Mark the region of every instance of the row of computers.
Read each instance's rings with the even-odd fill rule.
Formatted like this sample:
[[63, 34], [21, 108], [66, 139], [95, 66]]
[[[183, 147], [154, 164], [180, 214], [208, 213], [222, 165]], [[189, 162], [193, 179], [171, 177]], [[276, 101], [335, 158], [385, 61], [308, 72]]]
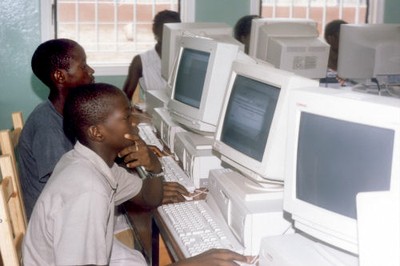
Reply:
[[[394, 262], [397, 257], [387, 250], [399, 250], [398, 202], [400, 170], [400, 103], [399, 99], [357, 92], [351, 89], [330, 89], [320, 87], [318, 79], [326, 74], [329, 47], [319, 39], [315, 23], [260, 20], [255, 19], [252, 28], [252, 42], [249, 55], [243, 54], [243, 47], [231, 38], [231, 28], [221, 33], [216, 24], [199, 23], [164, 24], [162, 68], [169, 87], [164, 91], [145, 89], [147, 109], [153, 117], [153, 124], [163, 140], [197, 188], [207, 186], [209, 193], [205, 201], [220, 217], [243, 248], [245, 255], [259, 255], [261, 265], [333, 265], [366, 265], [377, 260], [369, 250], [377, 245], [385, 256], [381, 261]], [[383, 33], [376, 38], [366, 34], [362, 39], [360, 34], [368, 31], [364, 27], [349, 25], [349, 34], [356, 37], [356, 42], [368, 43], [367, 51], [374, 56], [372, 65], [365, 69], [362, 76], [345, 75], [341, 72], [342, 77], [369, 79], [377, 75], [399, 75], [399, 44]], [[364, 192], [384, 191], [390, 195], [391, 208], [383, 213], [391, 221], [397, 221], [393, 234], [373, 225], [380, 217], [373, 217], [362, 202], [370, 202]], [[400, 25], [381, 26], [380, 32], [400, 34]], [[381, 235], [386, 242], [375, 245], [376, 239], [370, 239], [372, 235]], [[382, 230], [382, 234], [370, 234], [371, 230]], [[349, 65], [358, 61], [347, 56]], [[353, 73], [360, 70], [351, 68], [345, 73]], [[363, 55], [363, 64], [371, 65]]]

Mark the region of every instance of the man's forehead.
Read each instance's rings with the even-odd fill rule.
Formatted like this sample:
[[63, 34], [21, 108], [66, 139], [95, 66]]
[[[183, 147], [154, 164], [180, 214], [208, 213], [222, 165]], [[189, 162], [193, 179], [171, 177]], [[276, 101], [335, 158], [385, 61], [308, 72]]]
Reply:
[[73, 47], [69, 53], [69, 56], [73, 59], [77, 60], [79, 59], [86, 58], [86, 55], [84, 49], [79, 45], [75, 45], [77, 46]]

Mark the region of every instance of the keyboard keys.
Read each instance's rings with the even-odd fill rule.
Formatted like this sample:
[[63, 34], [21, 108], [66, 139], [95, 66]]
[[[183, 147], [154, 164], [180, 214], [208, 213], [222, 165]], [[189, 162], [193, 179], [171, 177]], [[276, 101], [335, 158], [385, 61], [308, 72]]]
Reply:
[[215, 216], [212, 211], [204, 200], [200, 200], [198, 201], [194, 201], [163, 205], [158, 208], [158, 211], [186, 257], [191, 257], [213, 248], [224, 248], [233, 250], [242, 254], [243, 249], [229, 230], [223, 225], [224, 221]]
[[163, 151], [163, 143], [157, 137], [155, 132], [155, 128], [150, 124], [145, 123], [141, 123], [137, 125], [137, 126], [139, 130], [139, 135], [146, 144], [150, 146], [154, 146], [158, 148], [161, 151]]
[[189, 192], [193, 192], [196, 188], [192, 179], [188, 176], [174, 159], [173, 157], [169, 156], [164, 156], [159, 158], [161, 159], [160, 160], [163, 168], [164, 174], [164, 179], [169, 182], [177, 182], [184, 186]]

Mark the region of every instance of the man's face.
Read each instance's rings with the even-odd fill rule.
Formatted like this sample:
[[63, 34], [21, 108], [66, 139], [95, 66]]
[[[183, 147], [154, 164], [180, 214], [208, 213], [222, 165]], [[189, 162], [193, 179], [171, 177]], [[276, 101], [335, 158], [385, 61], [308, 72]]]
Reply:
[[68, 87], [72, 88], [81, 85], [89, 84], [94, 82], [94, 76], [93, 78], [94, 71], [86, 62], [86, 55], [82, 47], [78, 45], [71, 51], [70, 67], [66, 73], [66, 78], [68, 83]]
[[112, 150], [113, 149], [118, 152], [124, 148], [128, 146], [133, 144], [133, 141], [125, 138], [124, 134], [130, 134], [138, 139], [139, 139], [138, 130], [137, 126], [133, 124], [132, 113], [131, 105], [126, 97], [122, 93], [116, 96], [112, 96], [110, 107], [112, 111], [108, 116], [106, 120], [102, 125], [103, 129], [103, 135], [105, 136], [105, 140]]

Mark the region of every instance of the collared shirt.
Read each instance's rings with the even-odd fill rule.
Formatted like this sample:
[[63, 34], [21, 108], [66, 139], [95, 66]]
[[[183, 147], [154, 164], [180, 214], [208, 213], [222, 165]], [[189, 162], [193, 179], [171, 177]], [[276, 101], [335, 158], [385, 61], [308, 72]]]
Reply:
[[48, 181], [35, 206], [28, 227], [23, 246], [23, 259], [25, 265], [83, 265], [88, 264], [107, 265], [109, 262], [113, 239], [115, 207], [138, 194], [142, 186], [142, 180], [137, 176], [129, 173], [123, 168], [115, 164], [111, 168], [94, 152], [78, 142], [72, 150], [64, 155], [56, 166], [51, 177]]

